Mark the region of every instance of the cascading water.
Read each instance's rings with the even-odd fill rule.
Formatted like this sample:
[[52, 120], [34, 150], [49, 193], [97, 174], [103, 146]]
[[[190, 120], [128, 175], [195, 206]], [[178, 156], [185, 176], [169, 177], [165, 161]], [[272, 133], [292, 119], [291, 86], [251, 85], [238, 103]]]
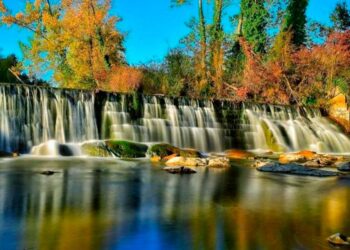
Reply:
[[[189, 147], [209, 152], [214, 151], [218, 152], [231, 148], [249, 149], [251, 150], [294, 151], [307, 149], [319, 152], [350, 153], [350, 139], [339, 128], [326, 118], [317, 110], [284, 106], [235, 104], [229, 102], [190, 100], [183, 98], [170, 98], [151, 96], [138, 96], [100, 92], [96, 94], [88, 91], [66, 90], [18, 85], [0, 84], [0, 151], [11, 152], [28, 152], [35, 146], [54, 140], [59, 143], [79, 143], [89, 140], [107, 139], [128, 140], [139, 142], [164, 142], [181, 147]], [[69, 154], [76, 151], [73, 145], [69, 144]], [[36, 151], [40, 151], [37, 146]]]
[[259, 149], [279, 151], [287, 151], [310, 150], [318, 152], [350, 152], [350, 140], [346, 135], [342, 133], [338, 127], [322, 116], [319, 110], [315, 110], [303, 108], [287, 107], [268, 105], [252, 105], [244, 109], [245, 125], [246, 123], [245, 134], [248, 149]]
[[130, 140], [141, 142], [166, 142], [179, 147], [191, 147], [205, 151], [222, 151], [224, 146], [222, 139], [223, 130], [218, 122], [216, 121], [214, 108], [212, 102], [206, 102], [202, 105], [197, 101], [187, 101], [183, 99], [179, 100], [179, 104], [175, 105], [171, 99], [167, 98], [164, 99], [164, 105], [160, 105], [160, 101], [157, 97], [143, 98], [143, 117], [132, 121], [126, 108], [127, 106], [125, 95], [118, 101], [108, 100], [105, 105], [104, 110], [104, 120], [103, 131], [109, 131], [104, 138], [110, 138]]
[[14, 85], [0, 85], [0, 150], [9, 151], [27, 151], [33, 146], [53, 139], [62, 143], [69, 142], [79, 142], [91, 139], [97, 139], [98, 135], [94, 111], [94, 95], [88, 92], [76, 91], [59, 90], [51, 88], [44, 88]]

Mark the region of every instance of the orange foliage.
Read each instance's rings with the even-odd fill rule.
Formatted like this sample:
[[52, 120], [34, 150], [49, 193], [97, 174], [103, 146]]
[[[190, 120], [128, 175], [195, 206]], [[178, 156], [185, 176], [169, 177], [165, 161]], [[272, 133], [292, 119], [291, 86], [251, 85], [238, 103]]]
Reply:
[[269, 60], [264, 60], [261, 55], [254, 53], [250, 45], [242, 37], [240, 41], [246, 59], [241, 86], [237, 88], [236, 95], [240, 100], [244, 100], [248, 98], [252, 98], [257, 101], [285, 104], [293, 103], [297, 103], [301, 104], [309, 101], [310, 98], [314, 98], [318, 105], [325, 105], [325, 99], [334, 97], [339, 90], [349, 97], [350, 70], [349, 72], [350, 60], [350, 30], [343, 32], [338, 32], [331, 34], [325, 44], [314, 46], [310, 48], [305, 47], [297, 50], [291, 45], [288, 33], [283, 34], [281, 41], [277, 41], [275, 46], [270, 53]]
[[110, 91], [119, 92], [132, 92], [136, 91], [139, 87], [143, 78], [143, 76], [142, 71], [135, 68], [130, 67], [126, 66], [114, 66], [111, 71], [110, 75], [109, 75], [107, 84], [106, 89]]

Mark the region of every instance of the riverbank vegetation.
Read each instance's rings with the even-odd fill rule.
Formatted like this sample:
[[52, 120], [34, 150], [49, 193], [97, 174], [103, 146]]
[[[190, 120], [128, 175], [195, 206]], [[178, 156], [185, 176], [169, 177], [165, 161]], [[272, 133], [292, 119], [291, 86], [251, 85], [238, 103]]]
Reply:
[[[271, 103], [312, 105], [325, 106], [328, 100], [340, 93], [350, 97], [350, 11], [345, 2], [339, 1], [330, 18], [332, 25], [326, 26], [307, 19], [306, 14], [309, 0], [240, 0], [239, 14], [228, 13], [227, 8], [237, 2], [221, 0], [191, 2], [186, 0], [169, 0], [169, 5], [180, 8], [185, 8], [190, 4], [197, 4], [198, 10], [188, 24], [190, 32], [179, 43], [178, 47], [171, 49], [162, 62], [154, 62], [139, 66], [129, 66], [125, 59], [124, 35], [116, 28], [120, 18], [110, 13], [111, 5], [110, 0], [64, 0], [53, 3], [47, 0], [28, 1], [24, 10], [14, 13], [0, 0], [0, 15], [2, 23], [8, 25], [16, 25], [33, 32], [30, 40], [21, 44], [24, 58], [20, 65], [30, 75], [52, 75], [53, 81], [61, 87], [127, 92], [143, 92], [148, 94], [185, 95], [192, 97], [223, 98], [238, 101], [248, 100]], [[230, 16], [232, 31], [228, 32], [227, 23], [222, 20]]]

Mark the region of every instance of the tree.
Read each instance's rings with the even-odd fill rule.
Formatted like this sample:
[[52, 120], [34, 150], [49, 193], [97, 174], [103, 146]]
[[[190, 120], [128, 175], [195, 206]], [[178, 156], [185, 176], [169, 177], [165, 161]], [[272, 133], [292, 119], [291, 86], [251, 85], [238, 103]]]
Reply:
[[246, 40], [250, 43], [254, 51], [260, 53], [264, 53], [266, 49], [267, 37], [267, 33], [266, 29], [268, 22], [269, 14], [265, 6], [265, 0], [241, 0], [241, 8], [242, 30], [242, 34]]
[[[207, 85], [208, 81], [208, 77], [207, 73], [208, 69], [207, 64], [207, 51], [208, 53], [207, 44], [208, 44], [207, 39], [207, 30], [206, 19], [204, 13], [204, 7], [203, 0], [198, 0], [198, 13], [199, 21], [198, 25], [199, 41], [199, 52], [196, 56], [198, 59], [198, 68], [199, 74], [198, 85], [199, 89], [202, 89]], [[189, 2], [191, 0], [173, 0], [176, 4], [181, 5], [182, 5]]]
[[16, 25], [25, 29], [32, 31], [33, 35], [28, 44], [22, 44], [21, 47], [25, 56], [25, 68], [30, 72], [41, 72], [45, 74], [52, 72], [55, 81], [62, 87], [81, 88], [103, 88], [113, 66], [124, 63], [123, 54], [123, 35], [114, 28], [119, 19], [114, 16], [109, 16], [110, 4], [110, 0], [63, 0], [56, 4], [51, 4], [49, 0], [42, 0], [28, 1], [24, 10], [13, 14], [8, 9], [1, 0], [0, 1], [0, 17], [3, 23], [10, 25]]
[[330, 17], [333, 23], [335, 30], [340, 31], [344, 31], [350, 28], [350, 11], [345, 1], [343, 1], [337, 3], [335, 8]]
[[284, 18], [284, 22], [282, 26], [282, 32], [285, 32], [290, 31], [292, 34], [292, 42], [296, 47], [300, 47], [300, 46], [305, 44], [306, 40], [306, 26], [307, 22], [306, 11], [308, 4], [308, 0], [289, 0], [289, 2], [287, 6], [286, 13]]

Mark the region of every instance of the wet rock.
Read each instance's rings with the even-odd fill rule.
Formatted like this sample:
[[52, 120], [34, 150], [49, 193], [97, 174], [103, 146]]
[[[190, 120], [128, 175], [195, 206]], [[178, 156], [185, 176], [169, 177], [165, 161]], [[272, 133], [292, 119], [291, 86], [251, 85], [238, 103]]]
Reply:
[[263, 167], [264, 166], [268, 164], [270, 164], [273, 162], [266, 160], [256, 160], [258, 161], [254, 161], [254, 162], [251, 166], [255, 168]]
[[338, 168], [339, 171], [350, 172], [350, 162], [346, 162], [346, 163], [341, 164]]
[[206, 159], [198, 158], [189, 158], [178, 156], [179, 157], [175, 157], [167, 161], [166, 164], [168, 166], [180, 166], [193, 167], [206, 166], [207, 164], [207, 163]]
[[304, 166], [309, 167], [318, 168], [331, 167], [335, 166], [336, 162], [340, 159], [337, 157], [326, 155], [316, 155], [313, 160], [308, 161], [303, 164]]
[[204, 155], [199, 151], [195, 149], [180, 149], [180, 151], [179, 155], [183, 157], [192, 158], [204, 158]]
[[168, 161], [173, 158], [177, 157], [177, 154], [174, 154], [167, 156], [162, 159], [162, 161], [166, 162], [167, 161]]
[[50, 176], [56, 174], [57, 172], [49, 170], [44, 171], [40, 172], [41, 176], [42, 175]]
[[329, 237], [328, 237], [327, 241], [332, 244], [338, 246], [350, 246], [350, 237], [348, 237], [345, 235], [338, 233], [333, 235]]
[[208, 167], [213, 168], [226, 168], [230, 167], [230, 162], [228, 158], [224, 157], [216, 157], [214, 158], [210, 158], [208, 163]]
[[164, 143], [162, 144], [157, 144], [150, 146], [147, 152], [147, 154], [151, 156], [151, 157], [155, 156], [159, 156], [162, 159], [166, 157], [174, 154], [178, 155], [180, 153], [180, 149], [169, 144], [164, 144]]
[[12, 153], [1, 151], [0, 152], [0, 158], [5, 158], [14, 157], [18, 155], [16, 153]]
[[31, 151], [32, 156], [33, 155], [40, 156], [53, 156], [55, 157], [62, 156], [66, 157], [71, 156], [77, 156], [81, 155], [81, 150], [79, 145], [75, 144], [66, 144], [58, 143], [60, 142], [53, 140], [51, 140], [46, 142], [39, 145], [33, 147]]
[[97, 142], [87, 142], [82, 144], [81, 147], [82, 154], [85, 155], [95, 157], [112, 157], [114, 156], [103, 141], [99, 142], [99, 141]]
[[281, 154], [279, 158], [279, 163], [283, 164], [296, 163], [303, 163], [307, 161], [307, 158], [303, 155], [296, 153], [287, 153], [285, 154]]
[[182, 166], [180, 167], [165, 167], [164, 170], [170, 173], [175, 174], [193, 174], [197, 172], [197, 171], [191, 168]]
[[265, 172], [278, 173], [289, 174], [307, 176], [324, 177], [328, 177], [337, 176], [340, 174], [336, 172], [317, 169], [306, 167], [305, 166], [292, 163], [290, 164], [269, 163], [265, 165], [257, 168], [258, 171]]
[[146, 156], [146, 153], [148, 149], [148, 146], [143, 144], [126, 141], [122, 141], [108, 140], [110, 141], [106, 141], [106, 147], [107, 145], [109, 151], [113, 153], [115, 156], [123, 158], [141, 158]]
[[246, 159], [252, 159], [256, 156], [252, 153], [247, 151], [234, 149], [230, 149], [230, 150], [225, 151], [225, 156], [229, 159], [243, 160]]
[[150, 159], [151, 162], [156, 163], [161, 161], [161, 157], [159, 156], [152, 156]]

